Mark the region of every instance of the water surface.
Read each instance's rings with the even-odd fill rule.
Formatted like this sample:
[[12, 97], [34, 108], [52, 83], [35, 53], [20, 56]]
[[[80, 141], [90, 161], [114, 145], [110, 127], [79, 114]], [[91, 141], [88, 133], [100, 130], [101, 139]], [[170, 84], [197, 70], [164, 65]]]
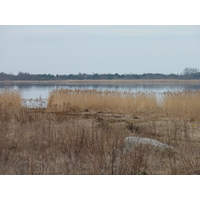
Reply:
[[200, 85], [152, 85], [148, 84], [122, 85], [96, 85], [98, 84], [92, 85], [88, 85], [84, 84], [84, 85], [79, 84], [81, 85], [54, 84], [47, 84], [19, 83], [6, 84], [1, 83], [0, 86], [0, 91], [6, 88], [18, 90], [21, 92], [23, 100], [24, 99], [48, 99], [49, 93], [54, 90], [57, 89], [61, 88], [66, 89], [79, 89], [83, 90], [88, 89], [105, 90], [115, 91], [129, 91], [133, 92], [142, 91], [152, 91], [157, 93], [162, 92], [168, 91], [187, 90], [200, 90]]

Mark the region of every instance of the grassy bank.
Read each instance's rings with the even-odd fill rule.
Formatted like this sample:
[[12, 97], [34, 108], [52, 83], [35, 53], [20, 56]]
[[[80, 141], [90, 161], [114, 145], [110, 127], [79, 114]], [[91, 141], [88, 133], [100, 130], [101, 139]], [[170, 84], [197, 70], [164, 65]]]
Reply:
[[60, 80], [40, 81], [22, 80], [16, 81], [12, 81], [8, 80], [4, 81], [0, 81], [0, 84], [4, 84], [7, 85], [15, 83], [16, 84], [58, 84], [77, 85], [121, 85], [200, 85], [200, 80], [196, 79], [188, 79], [190, 80], [182, 79], [183, 80], [175, 79], [135, 79], [129, 80], [117, 79], [114, 79], [110, 80]]
[[[107, 93], [91, 91], [67, 91], [59, 93], [59, 91], [51, 93], [48, 108], [32, 109], [5, 103], [9, 105], [6, 110], [3, 103], [0, 106], [0, 135], [1, 139], [0, 144], [0, 174], [200, 174], [200, 147], [199, 142], [200, 122], [197, 117], [195, 120], [190, 119], [185, 115], [181, 115], [186, 109], [188, 113], [193, 112], [193, 107], [187, 107], [189, 104], [183, 101], [181, 106], [182, 95], [184, 100], [190, 101], [197, 106], [198, 93], [168, 93], [165, 99], [166, 103], [160, 104], [156, 104], [154, 93], [137, 93], [134, 98], [127, 93], [123, 94], [112, 92]], [[116, 150], [122, 147], [124, 139], [128, 136], [138, 136], [151, 138], [172, 146], [176, 149], [176, 153], [172, 152], [161, 152], [153, 149], [149, 146], [141, 146], [135, 149], [131, 154], [116, 156]], [[130, 105], [131, 100], [141, 107], [136, 111], [127, 109], [123, 113], [123, 106]], [[88, 97], [90, 101], [85, 108], [82, 102], [86, 102]], [[149, 109], [153, 105], [157, 107], [148, 112], [144, 107]], [[53, 103], [53, 96], [56, 92], [60, 95], [55, 98]], [[116, 103], [114, 107], [109, 107], [112, 103]], [[183, 105], [188, 108], [183, 110]], [[172, 106], [178, 109], [174, 111]], [[120, 102], [124, 105], [120, 107]], [[71, 99], [71, 103], [67, 102]], [[103, 105], [99, 105], [103, 101]], [[143, 102], [143, 106], [139, 105]]]

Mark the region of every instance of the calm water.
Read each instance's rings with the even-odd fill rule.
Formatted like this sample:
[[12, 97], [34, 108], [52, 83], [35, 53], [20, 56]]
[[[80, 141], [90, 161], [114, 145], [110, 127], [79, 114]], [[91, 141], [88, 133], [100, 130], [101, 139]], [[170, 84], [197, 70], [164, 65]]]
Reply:
[[134, 92], [141, 91], [145, 91], [162, 92], [166, 91], [187, 90], [200, 90], [200, 85], [68, 85], [64, 84], [60, 85], [56, 84], [9, 84], [3, 85], [5, 84], [0, 84], [0, 91], [4, 89], [6, 86], [6, 88], [15, 89], [21, 91], [22, 97], [24, 99], [39, 99], [39, 98], [43, 99], [47, 99], [49, 95], [49, 93], [55, 89], [61, 88], [66, 89], [88, 89], [105, 90], [109, 90], [114, 91], [112, 90], [123, 91], [130, 91]]

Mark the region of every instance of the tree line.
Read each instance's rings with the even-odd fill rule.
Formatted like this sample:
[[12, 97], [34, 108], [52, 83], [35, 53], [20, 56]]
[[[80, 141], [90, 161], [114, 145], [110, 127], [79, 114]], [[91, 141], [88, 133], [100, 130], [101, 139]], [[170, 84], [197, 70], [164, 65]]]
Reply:
[[34, 80], [38, 81], [47, 80], [104, 80], [121, 79], [125, 80], [138, 79], [200, 79], [200, 70], [196, 68], [185, 68], [181, 74], [172, 74], [174, 73], [168, 74], [154, 73], [134, 74], [131, 73], [127, 74], [117, 74], [119, 73], [111, 74], [100, 74], [96, 73], [90, 74], [82, 73], [65, 75], [39, 74], [33, 74], [20, 72], [16, 75], [11, 74], [7, 74], [3, 72], [0, 73], [0, 81], [4, 81], [9, 80], [7, 81], [24, 80]]

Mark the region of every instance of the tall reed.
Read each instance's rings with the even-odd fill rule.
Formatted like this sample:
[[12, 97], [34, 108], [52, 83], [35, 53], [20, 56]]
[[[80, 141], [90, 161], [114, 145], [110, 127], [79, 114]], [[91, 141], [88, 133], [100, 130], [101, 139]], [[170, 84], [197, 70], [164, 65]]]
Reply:
[[198, 120], [200, 119], [200, 91], [196, 90], [197, 91], [186, 90], [185, 91], [165, 92], [164, 95], [162, 107], [162, 110], [169, 115], [180, 116]]
[[200, 120], [200, 91], [177, 91], [169, 92], [171, 91], [161, 93], [158, 100], [155, 92], [128, 92], [108, 91], [86, 90], [80, 90], [58, 89], [51, 92], [48, 100], [48, 104], [47, 109], [53, 111], [66, 111], [70, 108], [77, 109], [87, 109], [97, 111], [105, 111], [121, 113], [128, 114], [138, 113], [149, 114], [165, 114], [170, 116], [179, 117], [184, 117], [188, 118], [192, 120]]
[[86, 90], [79, 90], [59, 89], [51, 92], [48, 101], [48, 105], [47, 107], [49, 110], [54, 109], [58, 111], [62, 111], [66, 110], [68, 105], [75, 107], [79, 109], [86, 109], [98, 111], [108, 111], [124, 113], [137, 112], [144, 112], [147, 110], [150, 112], [158, 108], [156, 97], [153, 92], [139, 92], [135, 93], [129, 92], [108, 91]]
[[0, 106], [3, 107], [7, 107], [7, 108], [12, 106], [13, 107], [19, 107], [23, 104], [22, 103], [21, 93], [17, 90], [3, 89], [5, 90], [0, 91]]

